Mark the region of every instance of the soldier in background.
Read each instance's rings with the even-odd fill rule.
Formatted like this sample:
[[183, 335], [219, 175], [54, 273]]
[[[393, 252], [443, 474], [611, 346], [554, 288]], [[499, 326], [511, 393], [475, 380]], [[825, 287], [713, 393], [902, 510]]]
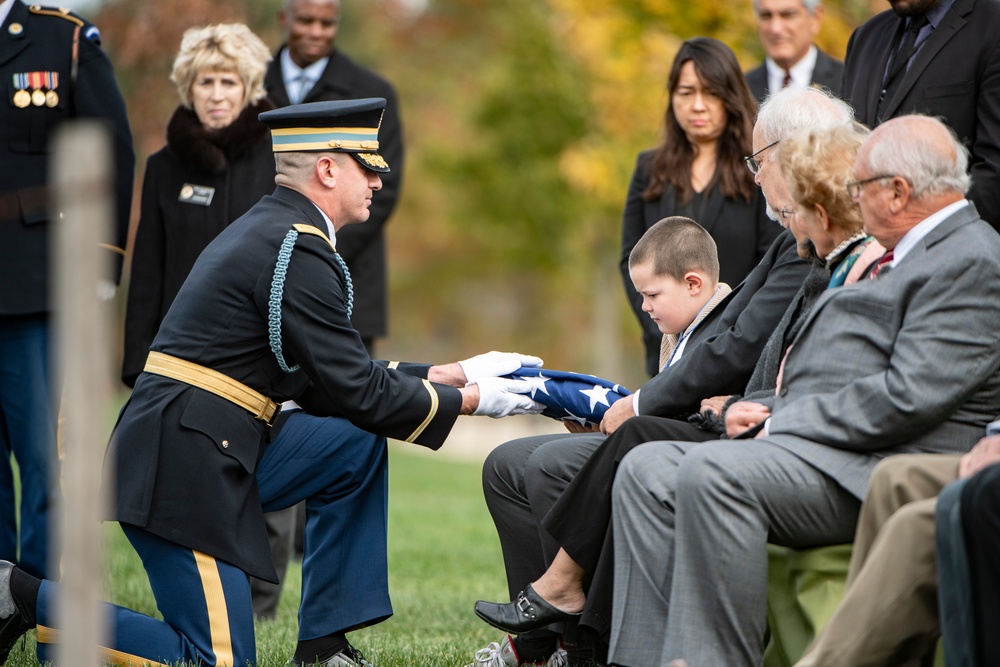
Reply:
[[16, 527], [13, 472], [6, 462], [0, 466], [0, 558], [15, 561], [23, 570], [39, 577], [51, 574], [47, 566], [56, 560], [49, 547], [49, 514], [58, 499], [56, 429], [58, 402], [50, 366], [49, 242], [51, 201], [46, 188], [50, 146], [55, 131], [65, 120], [89, 118], [105, 120], [114, 137], [116, 225], [110, 239], [94, 239], [109, 248], [113, 269], [109, 277], [117, 282], [128, 229], [134, 166], [132, 140], [124, 102], [108, 57], [101, 49], [98, 28], [68, 10], [25, 5], [21, 0], [1, 0], [0, 9], [0, 90], [6, 99], [0, 105], [0, 444], [4, 455], [12, 454], [19, 468], [22, 494], [20, 536]]

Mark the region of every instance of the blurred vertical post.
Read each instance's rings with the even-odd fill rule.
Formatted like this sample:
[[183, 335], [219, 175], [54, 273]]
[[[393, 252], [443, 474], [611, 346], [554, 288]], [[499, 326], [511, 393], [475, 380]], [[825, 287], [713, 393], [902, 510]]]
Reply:
[[55, 354], [62, 393], [60, 440], [63, 500], [57, 542], [62, 562], [51, 571], [61, 571], [63, 584], [55, 626], [59, 629], [56, 664], [93, 665], [102, 664], [98, 645], [106, 645], [106, 616], [99, 612], [102, 574], [102, 532], [100, 525], [106, 502], [101, 481], [101, 468], [106, 441], [111, 389], [109, 343], [109, 303], [98, 298], [99, 285], [108, 278], [106, 250], [99, 249], [98, 242], [107, 238], [113, 213], [112, 202], [113, 175], [109, 131], [99, 122], [78, 121], [64, 125], [54, 137], [50, 175], [56, 209], [50, 218], [54, 235], [52, 258], [57, 349]]

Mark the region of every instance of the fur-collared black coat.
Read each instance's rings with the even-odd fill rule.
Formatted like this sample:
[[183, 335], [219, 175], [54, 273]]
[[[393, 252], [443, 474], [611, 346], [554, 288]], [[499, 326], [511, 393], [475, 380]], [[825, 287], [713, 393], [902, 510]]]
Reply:
[[182, 106], [175, 110], [167, 126], [167, 145], [148, 159], [143, 183], [140, 218], [131, 259], [131, 273], [125, 319], [122, 380], [131, 387], [142, 369], [150, 346], [161, 322], [201, 251], [226, 227], [274, 189], [275, 168], [268, 128], [257, 120], [258, 114], [275, 107], [266, 99], [246, 108], [232, 124], [219, 130], [209, 131], [201, 124], [194, 111]]

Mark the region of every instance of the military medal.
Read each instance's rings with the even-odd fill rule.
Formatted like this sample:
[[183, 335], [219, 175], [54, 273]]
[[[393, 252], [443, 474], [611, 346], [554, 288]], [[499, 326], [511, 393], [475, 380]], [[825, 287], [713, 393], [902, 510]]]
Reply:
[[29, 72], [30, 86], [32, 88], [31, 101], [35, 106], [42, 106], [45, 102], [45, 95], [42, 89], [42, 81], [41, 72]]
[[58, 87], [58, 72], [45, 72], [45, 82], [47, 90], [45, 94], [45, 105], [52, 108], [58, 105], [59, 97], [55, 89]]
[[26, 89], [27, 87], [27, 74], [23, 73], [15, 73], [13, 76], [13, 85], [16, 90], [13, 97], [13, 102], [16, 107], [21, 108], [26, 108], [31, 102], [31, 96]]

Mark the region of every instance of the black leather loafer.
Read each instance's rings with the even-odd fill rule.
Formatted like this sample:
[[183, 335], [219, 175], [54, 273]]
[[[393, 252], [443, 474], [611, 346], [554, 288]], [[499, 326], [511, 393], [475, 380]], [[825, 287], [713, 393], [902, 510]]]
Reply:
[[579, 618], [582, 613], [572, 613], [563, 611], [546, 602], [529, 585], [520, 592], [514, 602], [500, 604], [479, 600], [475, 606], [475, 613], [483, 620], [498, 629], [517, 634], [537, 629], [551, 624]]

